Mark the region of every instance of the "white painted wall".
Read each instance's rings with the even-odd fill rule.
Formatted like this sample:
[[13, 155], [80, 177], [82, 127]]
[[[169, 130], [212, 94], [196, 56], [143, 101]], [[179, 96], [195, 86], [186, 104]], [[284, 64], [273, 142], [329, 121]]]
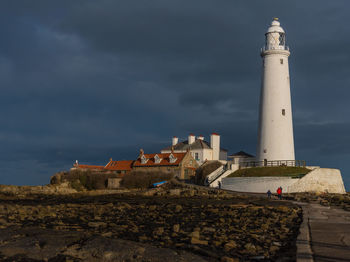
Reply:
[[219, 159], [220, 160], [227, 160], [227, 151], [220, 150]]
[[[270, 160], [295, 160], [294, 149], [294, 145], [291, 101], [289, 71], [288, 58], [290, 54], [289, 50], [284, 50], [285, 46], [274, 45], [269, 42], [266, 44], [267, 48], [262, 51], [261, 55], [263, 59], [263, 65], [262, 84], [260, 98], [260, 108], [257, 153], [257, 161]], [[278, 36], [278, 32], [284, 32], [277, 21], [273, 21], [271, 26], [268, 31], [267, 36], [268, 41]], [[282, 113], [284, 109], [284, 116]]]
[[286, 192], [287, 188], [299, 179], [294, 179], [282, 177], [243, 177], [231, 178], [233, 177], [227, 178], [222, 179], [222, 188], [224, 189], [241, 192], [266, 193], [269, 189], [272, 193], [276, 193], [277, 188], [281, 186], [284, 192]]
[[220, 158], [220, 136], [218, 134], [214, 133], [212, 133], [210, 139], [210, 147], [211, 147], [213, 151], [212, 160], [219, 160]]
[[252, 177], [226, 178], [222, 179], [222, 188], [225, 189], [234, 191], [245, 192], [266, 193], [270, 189], [274, 194], [279, 186], [283, 187], [283, 192], [287, 193], [306, 192], [323, 192], [344, 194], [346, 193], [340, 170], [336, 169], [322, 168], [316, 168], [300, 179], [296, 179], [281, 177]]
[[203, 152], [203, 157], [202, 161], [205, 162], [205, 160], [213, 160], [213, 150], [211, 149], [204, 149], [202, 150]]
[[310, 172], [301, 179], [289, 187], [287, 191], [294, 192], [320, 192], [337, 193], [344, 194], [346, 193], [343, 181], [340, 170], [336, 169], [324, 168], [317, 168]]

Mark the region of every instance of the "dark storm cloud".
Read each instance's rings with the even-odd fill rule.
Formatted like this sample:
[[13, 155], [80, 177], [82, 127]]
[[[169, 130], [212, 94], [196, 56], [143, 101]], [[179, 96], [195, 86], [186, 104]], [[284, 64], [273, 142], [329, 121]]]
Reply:
[[[254, 154], [256, 141], [257, 117], [261, 69], [260, 48], [263, 44], [265, 31], [272, 18], [277, 15], [286, 31], [288, 44], [291, 48], [290, 67], [295, 129], [296, 156], [318, 164], [326, 158], [330, 166], [339, 165], [345, 172], [349, 172], [339, 159], [345, 159], [349, 154], [350, 142], [348, 136], [349, 127], [348, 86], [350, 82], [349, 44], [350, 40], [347, 13], [350, 4], [346, 0], [333, 2], [327, 1], [215, 1], [207, 0], [181, 1], [119, 1], [103, 0], [99, 1], [63, 1], [55, 2], [1, 1], [0, 34], [0, 82], [1, 90], [0, 103], [1, 183], [45, 183], [53, 172], [69, 168], [75, 159], [89, 163], [103, 163], [110, 157], [117, 159], [134, 158], [140, 148], [151, 151], [156, 151], [168, 144], [173, 134], [185, 139], [189, 131], [207, 136], [213, 131], [220, 132], [224, 147], [232, 152], [244, 150]], [[29, 167], [31, 171], [25, 179], [23, 174]]]

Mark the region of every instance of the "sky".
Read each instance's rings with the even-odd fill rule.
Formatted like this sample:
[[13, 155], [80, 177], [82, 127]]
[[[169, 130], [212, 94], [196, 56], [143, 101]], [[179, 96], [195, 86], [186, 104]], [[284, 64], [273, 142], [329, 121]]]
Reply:
[[291, 52], [289, 59], [296, 159], [306, 160], [307, 164], [341, 169], [346, 186], [350, 191], [350, 122], [349, 118], [350, 76], [350, 29], [348, 16], [349, 0], [328, 1], [324, 0], [294, 1], [268, 0], [176, 0], [135, 0], [121, 1], [117, 0], [31, 1], [3, 0], [0, 5], [0, 184], [40, 185], [49, 183], [50, 177], [58, 171], [68, 170], [76, 160], [86, 164], [106, 164], [111, 156], [114, 160], [135, 159], [141, 147], [148, 153], [155, 153], [171, 143], [172, 135], [185, 141], [189, 133], [203, 134], [208, 141], [210, 133], [215, 132], [221, 134], [221, 145], [232, 153], [242, 150], [255, 155], [257, 139], [258, 113], [262, 66], [260, 50], [264, 43], [264, 35], [273, 18], [278, 17], [286, 33], [286, 40]]

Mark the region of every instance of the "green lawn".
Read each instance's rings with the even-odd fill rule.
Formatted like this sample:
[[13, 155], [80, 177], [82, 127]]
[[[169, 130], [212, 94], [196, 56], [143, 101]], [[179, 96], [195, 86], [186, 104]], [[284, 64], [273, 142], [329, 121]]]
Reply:
[[229, 175], [228, 177], [268, 177], [272, 176], [281, 177], [287, 177], [298, 178], [302, 177], [306, 174], [312, 170], [302, 167], [297, 167], [281, 166], [279, 167], [257, 167], [241, 169], [238, 170]]

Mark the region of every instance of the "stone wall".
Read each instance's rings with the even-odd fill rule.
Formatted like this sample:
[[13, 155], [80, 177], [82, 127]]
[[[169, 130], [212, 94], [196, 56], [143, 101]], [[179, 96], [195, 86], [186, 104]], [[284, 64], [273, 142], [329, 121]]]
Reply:
[[234, 191], [245, 192], [266, 193], [270, 189], [274, 194], [279, 186], [283, 187], [283, 192], [287, 193], [306, 192], [321, 192], [345, 194], [346, 193], [340, 170], [327, 168], [316, 168], [302, 178], [300, 179], [295, 179], [284, 177], [240, 177], [222, 178], [222, 188], [225, 189]]
[[341, 174], [339, 169], [335, 169], [325, 168], [316, 168], [301, 179], [289, 187], [288, 190], [290, 192], [320, 192], [337, 193], [344, 194], [346, 193]]

